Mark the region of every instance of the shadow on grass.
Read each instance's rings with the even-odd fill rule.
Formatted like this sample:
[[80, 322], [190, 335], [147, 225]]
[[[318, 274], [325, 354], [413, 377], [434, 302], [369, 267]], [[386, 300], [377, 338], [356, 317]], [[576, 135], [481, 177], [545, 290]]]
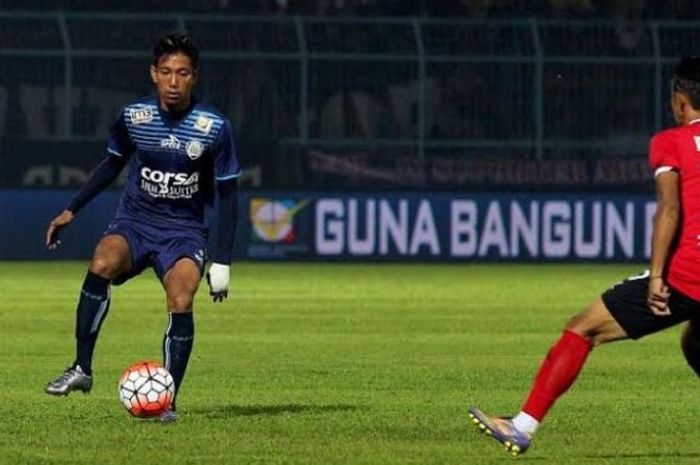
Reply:
[[659, 452], [652, 452], [650, 453], [634, 453], [612, 454], [593, 454], [581, 456], [585, 458], [596, 459], [614, 459], [618, 460], [631, 459], [656, 458], [663, 459], [676, 458], [680, 459], [689, 458], [700, 458], [700, 453], [679, 453], [669, 452], [665, 453]]
[[276, 416], [288, 414], [308, 413], [311, 414], [352, 411], [360, 409], [358, 406], [345, 404], [323, 405], [284, 404], [278, 405], [249, 405], [245, 406], [237, 405], [227, 405], [219, 407], [214, 406], [210, 407], [200, 408], [192, 410], [193, 413], [202, 414], [210, 418], [223, 418], [253, 416]]

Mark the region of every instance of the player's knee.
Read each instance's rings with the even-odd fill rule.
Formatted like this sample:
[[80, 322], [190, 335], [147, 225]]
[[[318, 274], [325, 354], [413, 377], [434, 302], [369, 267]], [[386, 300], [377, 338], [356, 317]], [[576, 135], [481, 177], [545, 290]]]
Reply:
[[575, 333], [583, 337], [592, 341], [598, 332], [596, 327], [591, 320], [592, 319], [586, 317], [586, 312], [571, 317], [564, 327], [564, 330]]
[[608, 342], [612, 340], [606, 332], [606, 325], [599, 321], [590, 318], [584, 313], [571, 318], [564, 328], [567, 331], [573, 332], [586, 339], [595, 346]]
[[113, 261], [104, 256], [95, 256], [91, 262], [89, 269], [93, 273], [104, 278], [108, 279], [112, 279], [116, 276], [118, 268], [117, 264]]
[[184, 313], [192, 311], [193, 299], [193, 295], [187, 292], [176, 292], [178, 293], [168, 294], [168, 310], [172, 313]]
[[576, 333], [587, 339], [595, 345], [599, 345], [621, 339], [626, 337], [621, 327], [617, 324], [601, 299], [597, 299], [590, 304], [584, 311], [570, 319], [565, 326], [565, 330]]

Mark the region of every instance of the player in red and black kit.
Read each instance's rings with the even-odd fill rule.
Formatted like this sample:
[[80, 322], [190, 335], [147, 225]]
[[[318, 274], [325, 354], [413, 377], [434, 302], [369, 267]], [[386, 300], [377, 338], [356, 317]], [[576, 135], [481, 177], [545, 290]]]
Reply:
[[672, 77], [672, 112], [678, 126], [658, 133], [651, 140], [649, 155], [656, 182], [657, 206], [654, 223], [650, 269], [613, 286], [567, 323], [560, 338], [549, 351], [536, 376], [530, 392], [520, 412], [515, 417], [496, 417], [487, 415], [474, 407], [469, 408], [469, 415], [474, 424], [501, 443], [514, 456], [526, 451], [537, 428], [555, 402], [575, 381], [592, 349], [601, 344], [630, 338], [637, 339], [683, 322], [688, 322], [682, 336], [682, 349], [688, 363], [700, 377], [700, 162], [700, 57], [682, 58]]

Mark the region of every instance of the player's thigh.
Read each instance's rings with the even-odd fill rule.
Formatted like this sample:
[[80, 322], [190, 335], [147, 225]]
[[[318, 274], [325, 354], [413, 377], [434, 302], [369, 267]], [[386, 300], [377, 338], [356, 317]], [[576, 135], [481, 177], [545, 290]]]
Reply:
[[164, 275], [163, 283], [166, 293], [167, 307], [168, 311], [176, 313], [191, 311], [194, 298], [198, 288], [201, 277], [201, 271], [199, 266], [195, 261], [188, 257], [182, 257], [173, 264]]
[[132, 267], [130, 250], [128, 242], [122, 235], [116, 234], [109, 234], [102, 237], [96, 247], [90, 266], [90, 270], [94, 273], [109, 279], [113, 279], [120, 275], [128, 272]]
[[620, 325], [611, 313], [602, 299], [598, 297], [588, 305], [585, 310], [572, 318], [566, 325], [566, 329], [577, 333], [585, 337], [596, 344], [600, 344], [628, 338], [627, 332]]
[[605, 307], [629, 338], [636, 339], [655, 333], [678, 324], [689, 319], [689, 306], [686, 302], [687, 298], [672, 290], [669, 302], [670, 315], [657, 315], [652, 312], [647, 303], [649, 281], [648, 273], [634, 276], [614, 285], [600, 296]]

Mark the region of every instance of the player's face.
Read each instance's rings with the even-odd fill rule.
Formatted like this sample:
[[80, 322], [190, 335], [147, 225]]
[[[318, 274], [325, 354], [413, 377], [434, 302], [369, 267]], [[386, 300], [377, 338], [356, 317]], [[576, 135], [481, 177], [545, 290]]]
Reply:
[[190, 103], [192, 89], [196, 81], [197, 74], [189, 57], [182, 53], [178, 52], [173, 54], [167, 55], [161, 58], [157, 65], [152, 65], [150, 72], [152, 80], [156, 86], [162, 107], [166, 110], [176, 111], [185, 109]]

